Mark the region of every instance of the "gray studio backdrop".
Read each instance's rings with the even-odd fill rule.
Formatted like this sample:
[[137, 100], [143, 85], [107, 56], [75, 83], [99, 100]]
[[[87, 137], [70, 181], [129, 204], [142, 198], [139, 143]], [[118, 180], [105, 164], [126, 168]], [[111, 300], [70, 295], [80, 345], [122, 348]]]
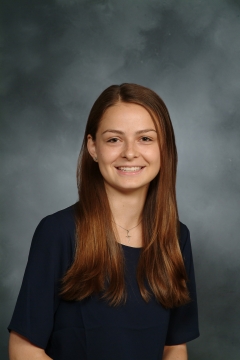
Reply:
[[240, 331], [239, 248], [239, 187], [240, 181], [239, 160], [240, 128], [239, 124], [240, 52], [240, 2], [231, 0], [181, 0], [85, 0], [3, 0], [2, 5], [2, 15], [4, 48], [1, 71], [1, 109], [2, 159], [1, 254], [1, 326], [0, 333], [1, 349], [0, 360], [7, 359], [7, 328], [20, 286], [34, 229], [42, 217], [68, 206], [77, 200], [75, 177], [76, 162], [88, 113], [93, 102], [102, 90], [113, 83], [135, 82], [152, 88], [165, 100], [171, 115], [176, 134], [179, 156], [178, 182], [177, 186], [180, 218], [190, 228], [194, 255], [198, 294], [201, 337], [189, 344], [190, 359], [231, 360], [240, 359], [239, 335]]

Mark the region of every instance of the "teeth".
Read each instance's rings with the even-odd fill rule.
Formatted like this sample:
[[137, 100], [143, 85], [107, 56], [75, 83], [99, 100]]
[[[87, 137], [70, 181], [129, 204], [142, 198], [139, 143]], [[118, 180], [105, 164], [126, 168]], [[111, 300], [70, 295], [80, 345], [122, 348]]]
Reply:
[[138, 171], [143, 167], [118, 167], [119, 170], [120, 168], [120, 170], [128, 172]]

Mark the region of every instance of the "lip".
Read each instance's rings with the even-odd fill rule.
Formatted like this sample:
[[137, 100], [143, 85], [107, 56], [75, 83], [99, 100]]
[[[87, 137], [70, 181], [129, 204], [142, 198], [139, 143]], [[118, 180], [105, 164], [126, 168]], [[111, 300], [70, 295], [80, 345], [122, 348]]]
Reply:
[[[115, 167], [117, 171], [120, 175], [129, 176], [133, 175], [137, 175], [139, 174], [144, 170], [145, 166], [131, 166], [127, 165], [129, 166], [121, 166]], [[124, 170], [120, 168], [141, 168], [137, 170], [134, 170], [130, 171], [128, 170]]]

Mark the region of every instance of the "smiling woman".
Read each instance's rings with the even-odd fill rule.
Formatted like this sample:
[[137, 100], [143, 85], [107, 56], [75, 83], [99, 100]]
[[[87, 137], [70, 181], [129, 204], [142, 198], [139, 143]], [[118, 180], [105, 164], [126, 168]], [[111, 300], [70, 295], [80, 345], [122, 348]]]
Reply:
[[78, 163], [77, 177], [79, 200], [75, 205], [44, 218], [38, 226], [34, 235], [24, 279], [12, 320], [9, 326], [10, 336], [10, 359], [38, 359], [71, 360], [79, 359], [94, 360], [108, 360], [187, 359], [186, 342], [199, 337], [195, 283], [189, 231], [179, 220], [175, 193], [177, 156], [173, 129], [167, 108], [159, 96], [151, 90], [135, 84], [124, 84], [110, 86], [101, 94], [92, 107], [88, 120]]

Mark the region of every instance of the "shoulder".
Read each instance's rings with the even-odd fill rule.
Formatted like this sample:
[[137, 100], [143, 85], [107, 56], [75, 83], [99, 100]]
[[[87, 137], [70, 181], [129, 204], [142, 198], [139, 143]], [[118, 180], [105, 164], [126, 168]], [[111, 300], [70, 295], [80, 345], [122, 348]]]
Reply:
[[43, 218], [40, 222], [40, 224], [48, 224], [52, 226], [57, 225], [59, 225], [59, 223], [63, 224], [65, 226], [70, 226], [74, 223], [75, 205], [72, 205], [64, 209], [58, 211]]
[[45, 249], [52, 248], [52, 250], [55, 246], [59, 247], [59, 245], [64, 246], [69, 246], [69, 239], [72, 244], [75, 238], [75, 204], [62, 210], [56, 212], [43, 218], [38, 225], [35, 231], [32, 244], [32, 247], [42, 245]]
[[51, 230], [51, 231], [55, 229], [59, 229], [59, 228], [67, 230], [72, 230], [75, 224], [75, 205], [72, 205], [62, 210], [56, 212], [50, 215], [48, 215], [41, 220], [38, 226], [39, 227]]
[[191, 243], [190, 234], [189, 230], [187, 226], [180, 222], [180, 226], [179, 243], [181, 251], [183, 258], [187, 271], [191, 271], [192, 268], [193, 270], [193, 263], [192, 248]]
[[180, 228], [179, 235], [179, 242], [182, 253], [183, 252], [185, 248], [190, 246], [190, 234], [189, 230], [187, 226], [181, 222], [179, 222], [180, 226], [178, 227]]

